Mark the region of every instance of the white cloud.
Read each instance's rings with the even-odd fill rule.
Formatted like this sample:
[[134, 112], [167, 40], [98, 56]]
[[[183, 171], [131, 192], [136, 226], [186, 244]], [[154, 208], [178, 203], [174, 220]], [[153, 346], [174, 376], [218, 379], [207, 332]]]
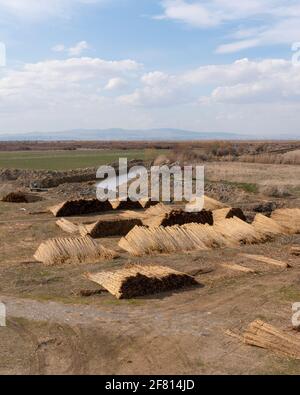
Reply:
[[209, 27], [218, 25], [220, 22], [220, 16], [211, 12], [209, 8], [199, 3], [188, 3], [182, 0], [167, 0], [162, 3], [164, 7], [165, 11], [163, 15], [159, 15], [154, 17], [156, 19], [173, 19], [179, 21], [184, 22], [190, 25], [198, 27]]
[[97, 58], [80, 57], [63, 60], [54, 60], [28, 64], [18, 69], [6, 69], [0, 81], [0, 97], [1, 131], [18, 130], [58, 130], [77, 126], [89, 128], [104, 127], [129, 127], [136, 128], [159, 127], [177, 127], [209, 131], [231, 131], [248, 133], [252, 131], [258, 135], [262, 133], [285, 131], [297, 134], [300, 120], [300, 67], [285, 59], [269, 59], [258, 61], [242, 59], [229, 64], [203, 66], [176, 74], [171, 74], [161, 71], [145, 72], [144, 67], [133, 60], [110, 61]]
[[127, 83], [125, 79], [118, 77], [114, 78], [111, 78], [107, 83], [104, 89], [110, 91], [118, 90], [123, 88], [127, 86]]
[[121, 103], [136, 106], [150, 107], [165, 106], [173, 106], [174, 104], [187, 102], [191, 100], [190, 94], [181, 78], [176, 76], [167, 74], [162, 72], [157, 71], [148, 73], [142, 76], [141, 81], [141, 87], [137, 88], [133, 93], [121, 96], [119, 99]]
[[258, 39], [250, 39], [248, 40], [243, 40], [234, 42], [227, 44], [220, 45], [216, 50], [217, 53], [222, 54], [238, 52], [238, 51], [258, 46], [260, 42]]
[[95, 97], [100, 98], [99, 91], [99, 86], [104, 85], [107, 79], [125, 76], [132, 79], [139, 71], [142, 66], [132, 60], [108, 61], [97, 58], [72, 58], [65, 60], [57, 60], [47, 61], [30, 64], [26, 64], [19, 70], [7, 70], [5, 75], [0, 81], [0, 108], [2, 113], [6, 111], [22, 112], [29, 108], [38, 111], [41, 106], [45, 108], [52, 105], [57, 105], [61, 106], [61, 110], [68, 104], [73, 103], [80, 104], [79, 97], [83, 97], [87, 100], [94, 100]]
[[300, 67], [293, 65], [291, 61], [280, 59], [268, 59], [257, 62], [245, 58], [226, 65], [212, 65], [204, 66], [176, 75], [171, 75], [157, 71], [143, 75], [141, 79], [141, 86], [129, 94], [121, 96], [118, 100], [128, 105], [148, 107], [171, 106], [182, 104], [195, 105], [196, 102], [201, 103], [217, 102], [243, 104], [253, 102], [257, 103], [266, 102], [274, 102], [289, 103], [300, 99]]
[[22, 19], [26, 18], [33, 19], [38, 19], [46, 17], [60, 16], [65, 17], [69, 13], [71, 9], [79, 5], [90, 4], [100, 4], [105, 2], [108, 0], [40, 0], [0, 0], [0, 13], [10, 15]]
[[55, 52], [63, 52], [67, 53], [70, 57], [80, 56], [85, 50], [90, 49], [90, 45], [85, 41], [80, 41], [73, 46], [69, 48], [68, 48], [63, 44], [58, 44], [51, 48], [52, 51]]
[[[300, 34], [300, 6], [298, 1], [294, 0], [211, 0], [163, 0], [161, 3], [164, 11], [162, 15], [155, 16], [156, 19], [168, 19], [183, 23], [193, 27], [205, 29], [220, 26], [222, 26], [222, 34], [224, 37], [224, 28], [226, 32], [226, 36], [231, 37], [231, 41], [221, 44], [216, 50], [217, 53], [231, 53], [259, 46], [282, 44], [290, 44], [299, 40]], [[238, 24], [238, 29], [232, 32], [229, 21]]]
[[69, 48], [68, 52], [69, 56], [77, 56], [81, 55], [81, 53], [87, 49], [89, 49], [89, 44], [85, 41], [80, 41], [73, 47]]

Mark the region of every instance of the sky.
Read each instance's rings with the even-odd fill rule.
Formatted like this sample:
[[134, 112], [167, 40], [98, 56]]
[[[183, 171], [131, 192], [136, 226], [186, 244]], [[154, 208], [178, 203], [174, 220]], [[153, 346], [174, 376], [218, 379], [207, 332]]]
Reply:
[[80, 0], [0, 0], [0, 133], [41, 132], [61, 131], [71, 129], [92, 129], [123, 128], [129, 129], [174, 128], [203, 132], [236, 133], [255, 137], [278, 138], [286, 136], [300, 138], [300, 0]]

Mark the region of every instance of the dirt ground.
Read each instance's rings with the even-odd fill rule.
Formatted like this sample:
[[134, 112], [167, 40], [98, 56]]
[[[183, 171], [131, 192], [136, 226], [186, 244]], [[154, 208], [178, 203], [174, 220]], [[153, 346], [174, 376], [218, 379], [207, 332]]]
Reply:
[[[245, 345], [224, 333], [228, 328], [240, 334], [253, 319], [259, 318], [287, 331], [292, 331], [292, 304], [300, 301], [300, 258], [290, 255], [290, 244], [300, 244], [300, 235], [281, 237], [270, 243], [230, 249], [192, 252], [188, 254], [162, 255], [133, 258], [118, 247], [119, 238], [98, 239], [99, 243], [118, 251], [120, 256], [116, 259], [95, 264], [47, 266], [34, 261], [33, 254], [42, 241], [66, 234], [55, 225], [56, 219], [46, 212], [47, 207], [62, 200], [56, 189], [41, 193], [42, 200], [34, 203], [24, 204], [0, 203], [0, 234], [1, 250], [0, 273], [0, 301], [5, 303], [7, 310], [7, 327], [0, 327], [0, 374], [238, 374], [300, 374], [300, 362], [276, 355], [268, 351]], [[199, 287], [128, 300], [117, 300], [105, 291], [90, 297], [79, 296], [80, 290], [98, 290], [98, 286], [84, 278], [83, 274], [88, 271], [97, 271], [120, 267], [129, 262], [155, 263], [168, 266], [194, 275], [200, 283]], [[241, 253], [259, 254], [288, 262], [292, 267], [285, 270], [244, 258]], [[232, 193], [232, 205], [239, 196], [247, 210], [264, 200], [264, 196], [240, 191], [240, 195]], [[256, 274], [246, 274], [223, 268], [221, 263], [237, 263], [256, 270]], [[298, 198], [273, 199], [278, 205], [300, 207]], [[93, 220], [100, 216], [90, 216], [71, 220]], [[117, 213], [103, 214], [108, 218]]]

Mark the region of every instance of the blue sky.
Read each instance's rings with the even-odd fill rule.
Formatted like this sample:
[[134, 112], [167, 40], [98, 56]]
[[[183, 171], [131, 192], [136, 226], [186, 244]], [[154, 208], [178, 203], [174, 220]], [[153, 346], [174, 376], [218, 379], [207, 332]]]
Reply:
[[[171, 127], [206, 132], [231, 132], [254, 136], [279, 137], [285, 135], [299, 137], [300, 113], [300, 70], [297, 53], [300, 36], [300, 3], [295, 0], [209, 0], [0, 0], [0, 41], [6, 45], [7, 59], [6, 67], [0, 67], [0, 132], [54, 131], [77, 128], [106, 128], [113, 127], [136, 128]], [[295, 51], [290, 50], [293, 42]]]

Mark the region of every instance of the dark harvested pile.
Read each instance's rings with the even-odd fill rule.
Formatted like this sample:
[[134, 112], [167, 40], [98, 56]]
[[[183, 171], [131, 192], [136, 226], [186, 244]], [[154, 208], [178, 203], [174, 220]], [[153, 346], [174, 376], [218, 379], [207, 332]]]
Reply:
[[145, 219], [143, 222], [144, 225], [152, 227], [162, 226], [166, 227], [168, 226], [190, 224], [188, 223], [206, 224], [213, 225], [213, 215], [211, 211], [203, 210], [200, 212], [186, 212], [181, 209], [176, 209], [159, 216]]
[[102, 202], [96, 199], [81, 199], [77, 200], [73, 200], [67, 201], [48, 209], [57, 217], [63, 217], [83, 215], [87, 214], [103, 212], [112, 210], [112, 206], [108, 201]]
[[243, 212], [240, 208], [225, 208], [221, 209], [215, 210], [213, 212], [213, 216], [214, 222], [221, 221], [219, 220], [227, 219], [231, 218], [236, 217], [244, 221], [248, 220], [246, 218], [246, 217]]
[[129, 267], [112, 272], [102, 272], [94, 274], [88, 273], [87, 278], [105, 288], [118, 299], [126, 299], [163, 292], [178, 289], [199, 284], [193, 277], [166, 267], [147, 265], [130, 265]]
[[27, 203], [29, 202], [27, 197], [26, 194], [25, 194], [21, 192], [11, 192], [2, 198], [3, 203], [4, 202], [13, 203]]
[[128, 210], [141, 209], [143, 208], [142, 204], [138, 201], [133, 201], [129, 200], [125, 201], [115, 200], [114, 201], [110, 201], [110, 203], [114, 210]]
[[80, 232], [82, 236], [88, 235], [93, 238], [97, 238], [117, 236], [125, 236], [129, 232], [136, 226], [142, 226], [142, 220], [133, 218], [131, 219], [122, 219], [104, 220], [100, 220], [92, 224], [84, 225], [80, 226]]

